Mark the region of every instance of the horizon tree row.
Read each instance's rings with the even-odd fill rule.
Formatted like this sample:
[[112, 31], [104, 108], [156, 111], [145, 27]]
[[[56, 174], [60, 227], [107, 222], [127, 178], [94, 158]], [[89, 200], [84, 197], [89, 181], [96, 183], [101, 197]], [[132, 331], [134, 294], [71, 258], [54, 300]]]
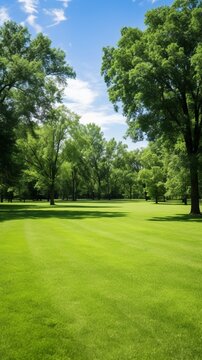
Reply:
[[109, 199], [126, 198], [130, 199], [139, 198], [152, 199], [157, 203], [168, 198], [181, 198], [186, 203], [190, 193], [189, 173], [187, 165], [187, 157], [183, 142], [179, 141], [173, 148], [168, 147], [166, 143], [161, 139], [155, 142], [150, 142], [146, 148], [129, 151], [126, 145], [113, 139], [106, 141], [100, 127], [94, 124], [83, 125], [79, 121], [79, 117], [62, 105], [54, 109], [50, 109], [43, 124], [34, 123], [28, 131], [25, 124], [20, 126], [16, 144], [15, 161], [15, 173], [8, 183], [1, 184], [1, 197], [7, 197], [10, 201], [13, 197], [23, 200], [29, 199], [36, 200], [48, 199], [53, 206], [56, 198], [75, 201], [79, 198], [94, 199]]

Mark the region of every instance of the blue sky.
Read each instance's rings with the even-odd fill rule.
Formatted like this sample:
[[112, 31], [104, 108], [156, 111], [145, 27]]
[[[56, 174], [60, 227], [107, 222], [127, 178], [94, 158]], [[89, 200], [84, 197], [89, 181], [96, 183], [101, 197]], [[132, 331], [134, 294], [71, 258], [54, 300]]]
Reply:
[[65, 96], [64, 101], [69, 108], [81, 116], [81, 122], [85, 123], [94, 122], [102, 128], [107, 139], [114, 137], [118, 140], [128, 143], [130, 150], [144, 144], [140, 143], [134, 144], [129, 140], [125, 141], [123, 138], [127, 128], [125, 121], [121, 113], [115, 113], [112, 106], [108, 100], [106, 87], [103, 79], [100, 75], [100, 71], [102, 59], [102, 48], [109, 45], [115, 46], [120, 36], [120, 29], [125, 26], [144, 28], [144, 15], [146, 11], [155, 7], [165, 5], [169, 5], [173, 2], [170, 0], [0, 0], [0, 21], [1, 25], [6, 19], [11, 19], [24, 24], [28, 27], [33, 36], [38, 32], [43, 31], [52, 41], [54, 46], [62, 48], [66, 53], [68, 63], [70, 63], [76, 72], [77, 76], [76, 80], [69, 80], [68, 86], [65, 90]]

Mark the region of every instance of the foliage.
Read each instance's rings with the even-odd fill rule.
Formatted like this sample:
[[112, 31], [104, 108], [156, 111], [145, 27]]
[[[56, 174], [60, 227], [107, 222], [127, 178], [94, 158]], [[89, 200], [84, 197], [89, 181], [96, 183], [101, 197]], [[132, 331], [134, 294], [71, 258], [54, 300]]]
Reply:
[[155, 202], [158, 203], [160, 197], [164, 197], [165, 193], [165, 187], [166, 175], [163, 162], [162, 145], [160, 148], [160, 143], [151, 143], [147, 148], [143, 150], [141, 156], [141, 160], [142, 168], [139, 173], [139, 179], [142, 183], [144, 187], [146, 192], [146, 196], [148, 196], [155, 199]]
[[69, 124], [73, 115], [62, 106], [55, 109], [51, 109], [46, 120], [45, 124], [41, 127], [36, 128], [34, 135], [28, 134], [27, 142], [20, 143], [25, 153], [26, 160], [29, 165], [29, 169], [27, 171], [32, 176], [36, 178], [37, 182], [36, 186], [40, 188], [43, 187], [48, 191], [50, 199], [50, 204], [54, 205], [55, 182], [62, 163], [61, 153], [68, 130]]
[[159, 7], [148, 12], [145, 19], [146, 27], [144, 31], [132, 28], [123, 28], [117, 48], [104, 47], [102, 70], [108, 89], [110, 100], [116, 105], [122, 103], [124, 113], [127, 117], [129, 126], [129, 133], [135, 140], [143, 138], [145, 132], [149, 139], [155, 139], [163, 135], [175, 142], [180, 136], [185, 142], [190, 167], [191, 198], [192, 202], [191, 213], [199, 214], [198, 165], [198, 157], [200, 153], [200, 145], [202, 122], [202, 42], [202, 7], [201, 2], [194, 0], [185, 1], [177, 0], [170, 6]]
[[185, 147], [183, 141], [178, 141], [174, 148], [168, 150], [164, 160], [166, 164], [167, 180], [165, 185], [166, 187], [166, 195], [169, 197], [176, 197], [174, 198], [180, 197], [186, 202], [187, 197], [190, 196], [190, 189], [189, 176], [188, 161]]
[[19, 123], [25, 123], [30, 125], [31, 122], [38, 120], [46, 113], [51, 104], [61, 99], [61, 92], [58, 87], [66, 84], [66, 78], [75, 76], [71, 67], [66, 63], [65, 54], [62, 50], [51, 47], [51, 43], [50, 39], [42, 34], [38, 34], [36, 38], [32, 40], [27, 28], [12, 21], [7, 21], [0, 29], [0, 173], [4, 179], [8, 168], [12, 168], [12, 156], [15, 149], [15, 144], [17, 136], [16, 131]]

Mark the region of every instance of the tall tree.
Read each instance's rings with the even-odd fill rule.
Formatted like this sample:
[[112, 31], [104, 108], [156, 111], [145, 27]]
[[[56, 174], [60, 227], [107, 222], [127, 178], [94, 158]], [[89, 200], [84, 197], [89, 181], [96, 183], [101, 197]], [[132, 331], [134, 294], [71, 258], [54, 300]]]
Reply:
[[51, 43], [50, 39], [42, 34], [38, 34], [36, 38], [32, 40], [27, 28], [14, 22], [10, 21], [4, 24], [0, 29], [0, 172], [5, 172], [5, 164], [7, 167], [11, 157], [16, 137], [15, 130], [20, 120], [32, 119], [43, 111], [48, 108], [47, 104], [51, 104], [49, 96], [51, 93], [48, 88], [54, 87], [52, 79], [54, 78], [55, 84], [61, 83], [65, 84], [67, 77], [74, 77], [75, 75], [71, 67], [66, 63], [65, 54], [62, 50], [51, 47]]
[[202, 2], [197, 0], [176, 0], [170, 7], [166, 6], [149, 11], [146, 15], [146, 29], [142, 31], [136, 28], [124, 28], [121, 33], [121, 37], [117, 48], [105, 48], [103, 57], [102, 72], [108, 87], [110, 100], [114, 103], [117, 109], [117, 103], [122, 103], [124, 113], [127, 117], [129, 126], [129, 132], [135, 140], [142, 138], [145, 132], [149, 139], [154, 139], [162, 135], [171, 138], [175, 141], [179, 136], [183, 138], [188, 156], [191, 188], [191, 214], [199, 214], [198, 157], [201, 151], [200, 145], [202, 124]]
[[30, 133], [27, 140], [20, 145], [24, 148], [24, 152], [26, 160], [29, 165], [32, 176], [35, 175], [36, 179], [38, 180], [39, 184], [43, 184], [47, 189], [50, 199], [50, 205], [54, 205], [54, 199], [56, 179], [58, 175], [60, 167], [62, 163], [61, 153], [64, 145], [64, 141], [67, 135], [68, 131], [69, 124], [71, 121], [71, 117], [75, 116], [62, 106], [56, 109], [51, 109], [48, 117], [45, 122], [43, 126], [39, 127], [35, 130], [34, 136]]

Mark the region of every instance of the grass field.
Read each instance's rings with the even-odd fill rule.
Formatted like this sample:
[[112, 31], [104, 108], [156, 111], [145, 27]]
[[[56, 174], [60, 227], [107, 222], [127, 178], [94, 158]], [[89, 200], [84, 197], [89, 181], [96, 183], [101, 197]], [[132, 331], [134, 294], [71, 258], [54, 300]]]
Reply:
[[0, 208], [0, 360], [144, 360], [148, 359], [157, 360], [191, 360], [202, 359], [202, 219], [188, 217], [189, 206], [156, 204], [136, 201], [130, 202], [93, 202], [59, 203], [54, 208], [45, 203], [3, 204]]

